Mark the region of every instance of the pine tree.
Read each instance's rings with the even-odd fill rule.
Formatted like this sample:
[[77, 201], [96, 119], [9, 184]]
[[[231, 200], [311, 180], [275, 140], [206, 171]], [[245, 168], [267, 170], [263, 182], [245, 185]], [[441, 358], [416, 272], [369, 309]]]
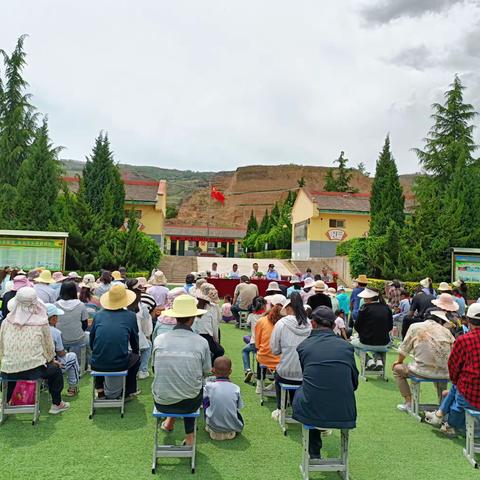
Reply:
[[30, 95], [24, 92], [28, 85], [22, 75], [26, 62], [26, 54], [23, 48], [25, 37], [21, 35], [12, 54], [8, 55], [4, 50], [0, 50], [5, 66], [5, 80], [0, 88], [0, 186], [8, 185], [16, 187], [20, 168], [28, 153], [28, 149], [34, 136], [36, 116], [34, 112], [34, 108], [30, 103]]
[[329, 168], [325, 176], [325, 181], [323, 189], [327, 192], [336, 192], [337, 190], [337, 184], [336, 180], [334, 176], [334, 172], [333, 168]]
[[473, 126], [471, 122], [477, 115], [472, 105], [463, 102], [463, 87], [457, 75], [445, 95], [445, 104], [433, 104], [433, 114], [434, 124], [425, 140], [425, 148], [415, 150], [426, 174], [417, 180], [415, 187], [417, 206], [411, 224], [411, 233], [415, 234], [405, 245], [405, 256], [410, 251], [421, 252], [421, 256], [414, 259], [416, 271], [427, 274], [436, 280], [443, 280], [448, 277], [450, 270], [450, 252], [452, 247], [478, 247], [478, 237], [480, 233], [479, 187], [480, 181], [480, 170], [479, 161], [472, 156], [477, 146], [473, 139]]
[[344, 157], [344, 152], [341, 151], [339, 158], [333, 161], [339, 164], [335, 172], [333, 168], [328, 170], [325, 179], [324, 190], [328, 192], [337, 192], [356, 193], [358, 190], [351, 187], [350, 184], [353, 174], [351, 168], [347, 167], [348, 159]]
[[16, 199], [16, 219], [18, 227], [31, 230], [48, 230], [50, 225], [54, 222], [55, 205], [60, 190], [61, 180], [61, 167], [57, 157], [61, 148], [52, 146], [49, 136], [47, 120], [45, 118], [42, 124], [37, 130], [32, 144], [28, 151], [28, 155], [20, 167]]
[[246, 236], [247, 236], [253, 233], [257, 233], [258, 229], [258, 223], [256, 218], [254, 215], [253, 211], [252, 209], [251, 214], [247, 225], [247, 229]]
[[94, 214], [99, 214], [103, 217], [105, 224], [110, 224], [117, 229], [124, 223], [124, 213], [125, 191], [118, 166], [114, 162], [107, 134], [100, 133], [96, 140], [91, 156], [87, 158], [87, 162], [84, 168], [83, 173], [86, 200], [90, 205]]
[[370, 213], [371, 217], [370, 230], [370, 235], [379, 236], [385, 234], [390, 223], [392, 220], [398, 227], [402, 228], [405, 220], [404, 209], [404, 199], [403, 190], [399, 180], [397, 168], [393, 157], [390, 150], [390, 139], [388, 135], [387, 136], [382, 150], [377, 161], [375, 175], [372, 186], [370, 200]]

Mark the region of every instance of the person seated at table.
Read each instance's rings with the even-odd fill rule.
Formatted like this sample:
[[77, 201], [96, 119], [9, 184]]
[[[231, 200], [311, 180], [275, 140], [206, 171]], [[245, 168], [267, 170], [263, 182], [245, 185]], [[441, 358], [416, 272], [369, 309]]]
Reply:
[[290, 285], [291, 285], [287, 290], [286, 295], [287, 299], [290, 298], [291, 294], [294, 292], [300, 293], [301, 291], [301, 282], [299, 278], [300, 277], [293, 275], [290, 280]]
[[245, 383], [249, 383], [252, 379], [253, 373], [251, 369], [250, 357], [250, 353], [257, 353], [255, 334], [256, 322], [265, 315], [266, 309], [266, 301], [261, 295], [254, 298], [252, 305], [252, 313], [250, 313], [247, 319], [247, 326], [249, 326], [251, 330], [251, 336], [244, 336], [244, 340], [247, 344], [242, 351], [242, 357], [245, 375], [244, 380]]
[[309, 266], [306, 270], [306, 272], [302, 275], [301, 280], [304, 281], [308, 278], [311, 278], [313, 281], [313, 276], [312, 271], [310, 267]]
[[215, 381], [207, 381], [205, 385], [203, 405], [204, 405], [206, 426], [205, 429], [209, 434], [212, 440], [231, 440], [244, 429], [244, 422], [239, 410], [243, 407], [240, 389], [237, 385], [230, 381], [230, 376], [232, 372], [232, 362], [227, 356], [220, 356], [214, 362], [212, 372], [216, 377]]
[[[302, 342], [310, 335], [311, 329], [311, 325], [304, 307], [300, 294], [296, 293], [292, 293], [291, 299], [287, 300], [283, 308], [280, 312], [283, 316], [274, 326], [270, 339], [270, 344], [271, 350], [274, 355], [280, 355], [280, 361], [276, 368], [274, 377], [276, 393], [277, 409], [272, 412], [272, 419], [278, 420], [281, 412], [281, 389], [280, 384], [299, 385], [302, 383], [302, 372], [296, 348]], [[291, 390], [289, 392], [291, 404], [295, 392]]]
[[[449, 375], [448, 368], [448, 359], [455, 340], [448, 328], [450, 324], [445, 311], [439, 310], [431, 310], [426, 315], [425, 321], [412, 324], [398, 349], [398, 359], [392, 366], [393, 374], [401, 394], [404, 399], [404, 403], [397, 406], [398, 410], [407, 412], [411, 410], [412, 395], [407, 379], [411, 376], [432, 379], [448, 379]], [[447, 385], [443, 382], [435, 382], [439, 400]], [[412, 355], [413, 360], [406, 366], [403, 360]]]
[[[296, 392], [293, 402], [293, 418], [303, 424], [328, 429], [355, 429], [357, 414], [355, 396], [355, 391], [358, 386], [358, 371], [356, 367], [353, 350], [350, 344], [334, 334], [332, 330], [335, 320], [335, 316], [332, 310], [325, 306], [320, 306], [313, 312], [311, 321], [312, 329], [310, 336], [297, 346], [297, 350], [302, 371], [303, 379], [302, 385]], [[320, 431], [312, 428], [309, 432], [309, 450], [310, 460], [314, 461], [321, 458], [321, 452], [322, 444]]]
[[275, 268], [274, 264], [269, 264], [268, 269], [266, 275], [266, 279], [269, 280], [280, 280], [280, 276], [278, 272], [275, 269]]
[[237, 325], [239, 325], [240, 319], [240, 315], [239, 315], [241, 311], [248, 311], [252, 303], [254, 298], [259, 295], [258, 289], [257, 285], [250, 282], [250, 278], [246, 275], [242, 275], [240, 279], [240, 283], [236, 287], [234, 293], [232, 309], [232, 313], [236, 320]]
[[238, 266], [237, 264], [233, 264], [232, 267], [232, 271], [228, 274], [228, 278], [231, 279], [240, 279], [241, 276], [239, 271], [238, 270]]
[[327, 268], [322, 268], [321, 273], [321, 280], [326, 283], [329, 283], [333, 281], [333, 276], [329, 273]]
[[[92, 353], [91, 362], [92, 370], [103, 372], [118, 372], [127, 370], [125, 398], [131, 398], [141, 393], [137, 389], [137, 375], [140, 365], [139, 334], [136, 313], [125, 309], [135, 301], [137, 297], [133, 291], [127, 290], [124, 284], [120, 282], [111, 286], [109, 291], [101, 296], [100, 302], [103, 309], [96, 313], [90, 333], [90, 345]], [[117, 397], [105, 390], [105, 377], [95, 376], [95, 386], [99, 398]]]
[[[280, 361], [280, 356], [273, 354], [270, 344], [271, 335], [275, 325], [282, 317], [281, 311], [287, 300], [283, 295], [278, 294], [270, 297], [270, 301], [271, 307], [266, 316], [259, 319], [255, 327], [255, 343], [257, 350], [257, 382], [256, 393], [261, 394], [261, 386], [260, 379], [266, 374], [265, 369], [261, 370], [260, 366], [267, 367], [271, 372], [275, 371], [277, 366]], [[268, 391], [274, 389], [274, 382], [264, 389]]]
[[55, 359], [55, 348], [48, 322], [47, 310], [44, 304], [40, 301], [34, 288], [30, 287], [24, 287], [19, 290], [14, 298], [10, 300], [9, 313], [2, 323], [0, 329], [0, 372], [3, 379], [8, 380], [6, 399], [9, 403], [17, 381], [46, 379], [52, 403], [49, 412], [51, 414], [57, 414], [67, 410], [71, 405], [67, 402], [62, 401], [61, 395], [64, 385], [64, 381], [61, 366]]
[[256, 279], [260, 278], [259, 271], [259, 267], [258, 263], [253, 263], [252, 267], [252, 271], [250, 273], [249, 277], [255, 279]]
[[211, 269], [209, 273], [209, 277], [212, 278], [220, 278], [220, 274], [218, 271], [218, 263], [213, 261]]
[[224, 302], [221, 308], [222, 314], [222, 321], [228, 323], [233, 320], [235, 320], [235, 317], [233, 316], [232, 309], [232, 297], [229, 295], [225, 295], [224, 300]]
[[426, 412], [425, 418], [428, 423], [436, 426], [440, 426], [443, 433], [454, 435], [457, 430], [461, 431], [465, 429], [465, 409], [480, 410], [480, 378], [478, 374], [480, 362], [480, 303], [474, 303], [468, 309], [466, 314], [470, 331], [457, 339], [453, 345], [448, 361], [448, 370], [452, 385], [448, 395], [443, 399], [439, 409], [433, 412]]
[[364, 300], [364, 304], [359, 310], [357, 319], [355, 323], [355, 329], [359, 336], [352, 337], [351, 343], [358, 355], [360, 350], [366, 350], [373, 353], [373, 359], [366, 352], [366, 366], [367, 370], [382, 370], [384, 366], [381, 354], [387, 351], [390, 343], [390, 337], [389, 333], [393, 327], [393, 318], [391, 310], [386, 304], [381, 294], [378, 290], [371, 288], [366, 288], [357, 296]]
[[312, 309], [314, 312], [316, 308], [323, 305], [328, 307], [332, 308], [331, 298], [325, 293], [326, 289], [326, 285], [321, 279], [315, 282], [313, 289], [315, 294], [311, 296], [307, 299], [307, 303]]
[[217, 306], [219, 300], [217, 290], [212, 284], [204, 283], [196, 292], [197, 306], [201, 310], [206, 312], [201, 315], [196, 317], [192, 326], [192, 330], [207, 340], [212, 356], [212, 361], [226, 353], [220, 343], [220, 332], [219, 328], [220, 322], [220, 311]]
[[[212, 367], [209, 345], [206, 339], [194, 333], [192, 327], [195, 318], [206, 313], [206, 310], [198, 309], [196, 299], [189, 295], [180, 295], [173, 301], [173, 307], [165, 310], [164, 315], [175, 318], [177, 323], [173, 330], [163, 333], [155, 338], [152, 359], [152, 364], [154, 372], [154, 380], [152, 386], [152, 392], [155, 406], [157, 411], [175, 414], [190, 413], [196, 412], [200, 408], [203, 398], [203, 378], [209, 375]], [[195, 418], [184, 418], [184, 424], [186, 437], [184, 441], [185, 445], [192, 445], [194, 437]], [[162, 423], [162, 429], [166, 431], [173, 431], [175, 419], [170, 417]]]

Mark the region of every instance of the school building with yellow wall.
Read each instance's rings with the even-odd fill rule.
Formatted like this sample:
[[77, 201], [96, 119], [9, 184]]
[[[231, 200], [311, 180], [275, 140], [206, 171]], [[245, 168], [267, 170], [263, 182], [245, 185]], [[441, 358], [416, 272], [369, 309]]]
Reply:
[[337, 243], [353, 238], [363, 237], [368, 234], [370, 219], [370, 194], [351, 194], [340, 192], [328, 192], [312, 191], [302, 188], [298, 193], [292, 212], [292, 260], [307, 260], [313, 258], [332, 257], [336, 256]]

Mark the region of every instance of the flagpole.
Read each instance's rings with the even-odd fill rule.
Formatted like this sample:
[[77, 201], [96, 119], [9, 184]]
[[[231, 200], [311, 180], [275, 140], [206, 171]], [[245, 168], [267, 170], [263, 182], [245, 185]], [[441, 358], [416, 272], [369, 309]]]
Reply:
[[212, 192], [211, 181], [209, 181], [208, 203], [207, 214], [207, 254], [208, 252], [208, 247], [209, 229], [210, 218], [211, 206], [211, 200]]

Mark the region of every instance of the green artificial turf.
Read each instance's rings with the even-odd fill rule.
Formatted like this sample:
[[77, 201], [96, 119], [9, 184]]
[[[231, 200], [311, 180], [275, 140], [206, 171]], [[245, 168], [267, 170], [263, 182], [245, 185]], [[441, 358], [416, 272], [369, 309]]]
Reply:
[[[42, 394], [42, 413], [39, 424], [33, 428], [28, 415], [9, 417], [4, 425], [0, 427], [0, 478], [12, 480], [69, 479], [152, 479], [151, 468], [154, 425], [150, 387], [151, 379], [140, 381], [141, 396], [126, 405], [125, 417], [121, 419], [118, 410], [99, 410], [93, 420], [88, 419], [91, 390], [91, 381], [88, 375], [82, 379], [80, 396], [71, 401], [71, 410], [56, 416], [48, 415], [48, 394]], [[424, 423], [420, 424], [394, 408], [400, 399], [390, 373], [388, 382], [372, 379], [365, 383], [361, 382], [357, 393], [358, 425], [351, 435], [350, 452], [350, 476], [351, 480], [400, 479], [442, 480], [447, 479], [479, 479], [479, 473], [468, 464], [462, 453], [464, 438], [452, 440], [445, 438], [434, 428]], [[290, 425], [287, 437], [282, 434], [279, 425], [270, 418], [270, 412], [275, 408], [273, 399], [269, 399], [262, 408], [253, 386], [244, 384], [241, 360], [242, 337], [244, 333], [229, 325], [222, 325], [222, 342], [234, 363], [233, 380], [241, 386], [245, 407], [242, 413], [246, 423], [244, 433], [233, 441], [219, 442], [210, 441], [204, 430], [204, 421], [200, 420], [197, 441], [197, 467], [195, 476], [191, 476], [188, 459], [161, 459], [156, 476], [162, 479], [203, 479], [207, 480], [262, 479], [285, 480], [300, 479], [301, 438], [299, 425]], [[327, 456], [338, 452], [339, 437], [337, 432], [325, 438], [323, 454]], [[432, 385], [421, 386], [426, 400], [431, 402], [434, 398]], [[312, 479], [340, 479], [337, 473], [319, 474], [311, 474]], [[178, 424], [172, 438], [183, 438], [183, 424]], [[394, 356], [390, 353], [388, 361], [391, 366]]]

